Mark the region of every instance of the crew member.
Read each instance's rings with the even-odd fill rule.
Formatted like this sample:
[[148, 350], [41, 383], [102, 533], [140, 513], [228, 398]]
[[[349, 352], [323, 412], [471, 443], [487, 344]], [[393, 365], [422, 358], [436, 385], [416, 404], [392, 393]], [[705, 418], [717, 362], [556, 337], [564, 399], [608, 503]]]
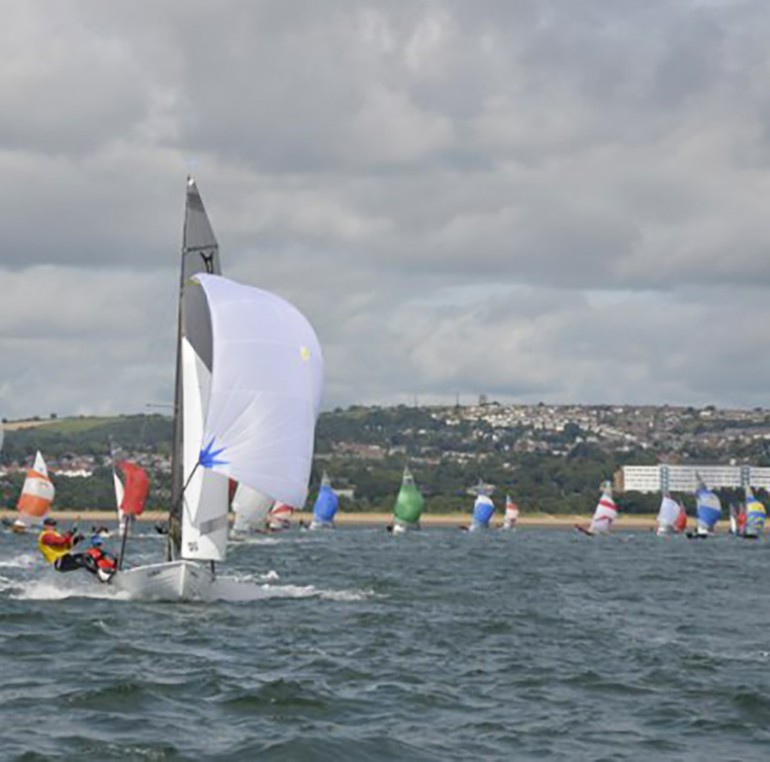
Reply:
[[82, 567], [82, 554], [73, 554], [71, 551], [78, 542], [83, 539], [81, 534], [75, 534], [71, 531], [62, 534], [57, 529], [57, 520], [48, 516], [43, 522], [43, 529], [38, 537], [38, 548], [46, 561], [54, 566], [57, 571], [68, 572]]
[[102, 549], [103, 544], [102, 539], [99, 535], [94, 535], [91, 539], [91, 546], [83, 555], [84, 566], [89, 571], [96, 575], [101, 582], [106, 582], [110, 579], [117, 569], [117, 559], [107, 552]]

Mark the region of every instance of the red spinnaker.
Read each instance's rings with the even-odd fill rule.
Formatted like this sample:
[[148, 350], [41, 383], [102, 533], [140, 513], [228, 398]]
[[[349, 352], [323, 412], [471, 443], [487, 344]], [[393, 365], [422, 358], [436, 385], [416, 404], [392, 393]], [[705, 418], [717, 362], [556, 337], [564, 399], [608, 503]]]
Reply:
[[149, 489], [149, 479], [146, 472], [139, 466], [126, 460], [117, 464], [124, 474], [124, 495], [120, 507], [121, 513], [137, 516], [143, 512]]

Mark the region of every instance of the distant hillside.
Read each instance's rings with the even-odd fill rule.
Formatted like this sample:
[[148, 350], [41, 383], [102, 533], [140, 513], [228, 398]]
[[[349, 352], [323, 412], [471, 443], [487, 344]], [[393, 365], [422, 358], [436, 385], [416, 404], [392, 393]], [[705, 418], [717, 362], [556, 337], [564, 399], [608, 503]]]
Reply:
[[107, 455], [110, 451], [110, 441], [123, 450], [170, 454], [171, 448], [172, 426], [171, 418], [156, 414], [110, 417], [81, 417], [29, 422], [13, 422], [4, 425], [6, 433], [3, 448], [3, 456], [6, 461], [23, 460], [33, 455], [39, 448], [47, 457], [58, 458], [69, 453], [96, 455]]

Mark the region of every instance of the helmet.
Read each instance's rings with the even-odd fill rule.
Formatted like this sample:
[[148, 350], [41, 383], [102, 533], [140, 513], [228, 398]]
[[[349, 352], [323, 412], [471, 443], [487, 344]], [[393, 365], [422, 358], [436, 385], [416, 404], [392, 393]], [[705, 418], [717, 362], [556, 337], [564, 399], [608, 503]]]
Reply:
[[91, 545], [95, 547], [101, 547], [103, 542], [101, 536], [97, 534], [96, 534], [91, 537]]
[[57, 524], [57, 520], [52, 517], [48, 517], [43, 520], [43, 525], [46, 526], [56, 526]]

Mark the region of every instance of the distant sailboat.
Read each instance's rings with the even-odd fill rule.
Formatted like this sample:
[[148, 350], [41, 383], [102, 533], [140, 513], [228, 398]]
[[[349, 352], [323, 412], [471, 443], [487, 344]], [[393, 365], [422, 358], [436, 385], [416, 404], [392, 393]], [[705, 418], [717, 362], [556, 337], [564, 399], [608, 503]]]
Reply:
[[481, 492], [475, 499], [472, 518], [468, 531], [476, 531], [489, 528], [489, 524], [495, 510], [494, 502], [490, 496]]
[[415, 484], [414, 478], [409, 468], [405, 465], [402, 478], [402, 484], [395, 503], [392, 528], [394, 533], [398, 534], [410, 530], [420, 529], [420, 519], [424, 505], [423, 496]]
[[721, 503], [717, 495], [708, 488], [700, 476], [696, 474], [698, 482], [696, 490], [696, 505], [697, 525], [695, 537], [704, 538], [713, 534], [714, 528], [721, 515]]
[[253, 533], [261, 533], [266, 532], [268, 528], [267, 524], [268, 514], [274, 502], [272, 498], [259, 491], [250, 488], [243, 484], [238, 484], [231, 504], [235, 517], [233, 524], [231, 536], [235, 540]]
[[683, 507], [666, 493], [662, 498], [657, 518], [658, 527], [656, 532], [659, 536], [671, 534], [680, 533], [686, 524], [686, 515]]
[[512, 500], [510, 496], [506, 495], [505, 513], [502, 529], [510, 530], [514, 529], [518, 520], [520, 512], [516, 504]]
[[581, 532], [588, 535], [599, 535], [608, 534], [618, 515], [618, 508], [612, 497], [612, 488], [610, 482], [605, 482], [602, 486], [602, 493], [597, 505], [590, 525], [587, 527], [583, 525], [576, 525], [575, 528]]
[[334, 527], [334, 521], [338, 508], [338, 498], [331, 485], [328, 475], [324, 472], [322, 478], [321, 484], [317, 498], [314, 504], [313, 513], [313, 518], [309, 528], [312, 530]]
[[169, 561], [119, 571], [112, 577], [112, 584], [135, 595], [177, 599], [205, 598], [214, 583], [214, 563], [225, 560], [228, 530], [229, 478], [286, 504], [304, 505], [312, 460], [315, 425], [320, 406], [323, 364], [319, 342], [310, 324], [295, 307], [272, 293], [236, 283], [218, 275], [218, 247], [194, 181], [188, 180], [177, 340], [177, 377], [172, 458], [172, 494], [169, 518]]
[[291, 525], [291, 519], [294, 513], [294, 509], [292, 506], [277, 500], [268, 513], [268, 525], [270, 530], [275, 531], [289, 529]]
[[745, 489], [746, 494], [745, 507], [746, 520], [744, 534], [745, 539], [758, 539], [763, 536], [765, 520], [766, 520], [766, 509], [762, 502], [755, 497], [751, 488], [747, 486]]
[[12, 530], [16, 532], [22, 532], [34, 525], [39, 524], [48, 512], [55, 496], [55, 488], [49, 476], [45, 461], [41, 453], [37, 451], [32, 468], [28, 470], [17, 505], [18, 515], [12, 526]]

